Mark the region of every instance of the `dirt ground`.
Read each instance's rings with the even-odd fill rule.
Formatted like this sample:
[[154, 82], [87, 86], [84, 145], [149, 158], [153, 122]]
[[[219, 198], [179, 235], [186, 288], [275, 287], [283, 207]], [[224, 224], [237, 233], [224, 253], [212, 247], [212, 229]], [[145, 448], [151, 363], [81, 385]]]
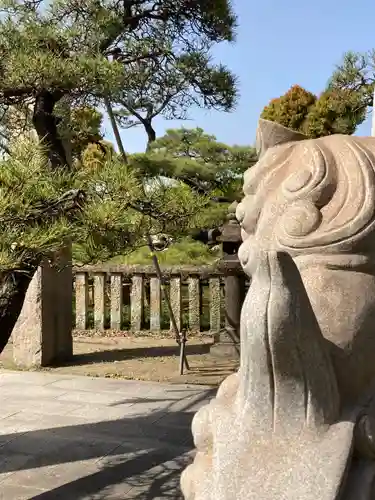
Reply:
[[[186, 352], [190, 370], [183, 375], [179, 376], [179, 348], [173, 338], [163, 338], [132, 336], [126, 337], [80, 336], [74, 335], [74, 356], [72, 361], [62, 366], [45, 368], [42, 370], [50, 370], [63, 374], [70, 374], [90, 376], [179, 383], [200, 384], [216, 386], [227, 376], [235, 371], [238, 366], [238, 361], [232, 360], [215, 358], [209, 354], [209, 349], [212, 341], [209, 337], [199, 336], [190, 338], [186, 345]], [[8, 345], [0, 357], [0, 366], [7, 368], [15, 368], [12, 362], [12, 346]]]

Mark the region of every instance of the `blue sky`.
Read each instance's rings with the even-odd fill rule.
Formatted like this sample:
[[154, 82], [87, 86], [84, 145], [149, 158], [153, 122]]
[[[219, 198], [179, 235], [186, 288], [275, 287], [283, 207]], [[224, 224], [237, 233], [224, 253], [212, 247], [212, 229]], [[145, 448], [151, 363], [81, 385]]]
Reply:
[[[214, 51], [215, 60], [225, 63], [240, 79], [240, 99], [236, 110], [230, 114], [192, 109], [190, 114], [191, 120], [184, 122], [166, 121], [161, 119], [155, 122], [157, 134], [162, 135], [167, 128], [201, 126], [206, 132], [216, 135], [218, 140], [230, 144], [254, 144], [257, 120], [263, 108], [272, 98], [280, 96], [294, 84], [298, 84], [315, 93], [322, 91], [335, 66], [347, 50], [366, 51], [375, 47], [375, 7], [372, 0], [314, 0], [314, 2], [304, 2], [300, 0], [262, 0], [258, 2], [247, 0], [236, 0], [232, 3], [239, 18], [238, 36], [235, 45], [221, 44]], [[146, 140], [144, 132], [141, 128], [121, 131], [126, 151], [137, 152], [144, 150]], [[357, 135], [370, 135], [370, 118], [358, 130]], [[109, 124], [106, 119], [104, 125], [106, 137], [113, 142]]]

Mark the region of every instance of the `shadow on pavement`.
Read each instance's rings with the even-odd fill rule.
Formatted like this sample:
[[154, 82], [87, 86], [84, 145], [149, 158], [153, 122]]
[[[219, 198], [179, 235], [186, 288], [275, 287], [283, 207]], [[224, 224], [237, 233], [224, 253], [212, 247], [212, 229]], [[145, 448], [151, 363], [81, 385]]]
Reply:
[[[180, 472], [191, 462], [193, 445], [190, 427], [194, 413], [193, 406], [211, 398], [216, 391], [207, 391], [177, 411], [160, 410], [140, 415], [134, 414], [128, 418], [60, 427], [55, 427], [39, 430], [1, 435], [0, 458], [0, 473], [11, 473], [5, 481], [10, 478], [22, 485], [22, 479], [17, 472], [58, 465], [54, 473], [52, 468], [49, 486], [45, 487], [46, 474], [40, 471], [40, 494], [34, 495], [31, 500], [70, 499], [74, 500], [129, 499], [140, 500], [172, 498], [176, 499], [182, 498], [179, 487]], [[81, 470], [86, 466], [81, 462], [91, 460], [80, 477], [69, 478], [61, 468], [63, 464], [77, 464], [77, 468], [70, 468], [70, 474], [74, 476], [80, 466]], [[30, 456], [23, 464], [16, 460], [20, 453]], [[0, 498], [2, 487], [5, 482], [0, 482]]]
[[[71, 366], [83, 365], [101, 362], [105, 362], [124, 361], [130, 359], [152, 357], [179, 356], [180, 349], [178, 345], [174, 346], [166, 346], [142, 347], [118, 349], [105, 349], [98, 351], [79, 354], [74, 355], [71, 361], [63, 364], [62, 366]], [[188, 345], [187, 343], [186, 348], [186, 355], [193, 355], [208, 354], [210, 350], [210, 344]]]

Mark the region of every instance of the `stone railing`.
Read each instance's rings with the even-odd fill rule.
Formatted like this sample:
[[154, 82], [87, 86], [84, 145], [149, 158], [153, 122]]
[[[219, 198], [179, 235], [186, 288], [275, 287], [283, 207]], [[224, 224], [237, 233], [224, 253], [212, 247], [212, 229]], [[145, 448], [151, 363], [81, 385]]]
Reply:
[[[140, 332], [145, 330], [155, 332], [171, 329], [169, 315], [161, 293], [161, 284], [152, 266], [99, 265], [101, 266], [74, 267], [75, 323], [76, 330], [116, 330]], [[204, 331], [211, 333], [218, 332], [225, 323], [224, 302], [222, 298], [224, 294], [224, 273], [210, 266], [178, 266], [162, 268], [163, 278], [170, 296], [172, 306], [178, 326], [195, 332]]]

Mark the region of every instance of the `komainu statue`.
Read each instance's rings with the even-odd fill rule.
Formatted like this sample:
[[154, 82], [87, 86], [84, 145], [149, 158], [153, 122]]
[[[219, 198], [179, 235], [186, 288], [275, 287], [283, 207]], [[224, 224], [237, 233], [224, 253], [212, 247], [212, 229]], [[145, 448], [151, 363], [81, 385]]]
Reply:
[[242, 309], [241, 326], [241, 362], [239, 372], [224, 380], [214, 400], [195, 415], [192, 427], [197, 454], [194, 463], [183, 472], [181, 486], [186, 500], [375, 500], [375, 139], [338, 135], [312, 139], [262, 119], [257, 132], [258, 163], [246, 172], [244, 180], [244, 197], [236, 212], [242, 226], [243, 240], [239, 255], [244, 270], [251, 278], [251, 285]]

